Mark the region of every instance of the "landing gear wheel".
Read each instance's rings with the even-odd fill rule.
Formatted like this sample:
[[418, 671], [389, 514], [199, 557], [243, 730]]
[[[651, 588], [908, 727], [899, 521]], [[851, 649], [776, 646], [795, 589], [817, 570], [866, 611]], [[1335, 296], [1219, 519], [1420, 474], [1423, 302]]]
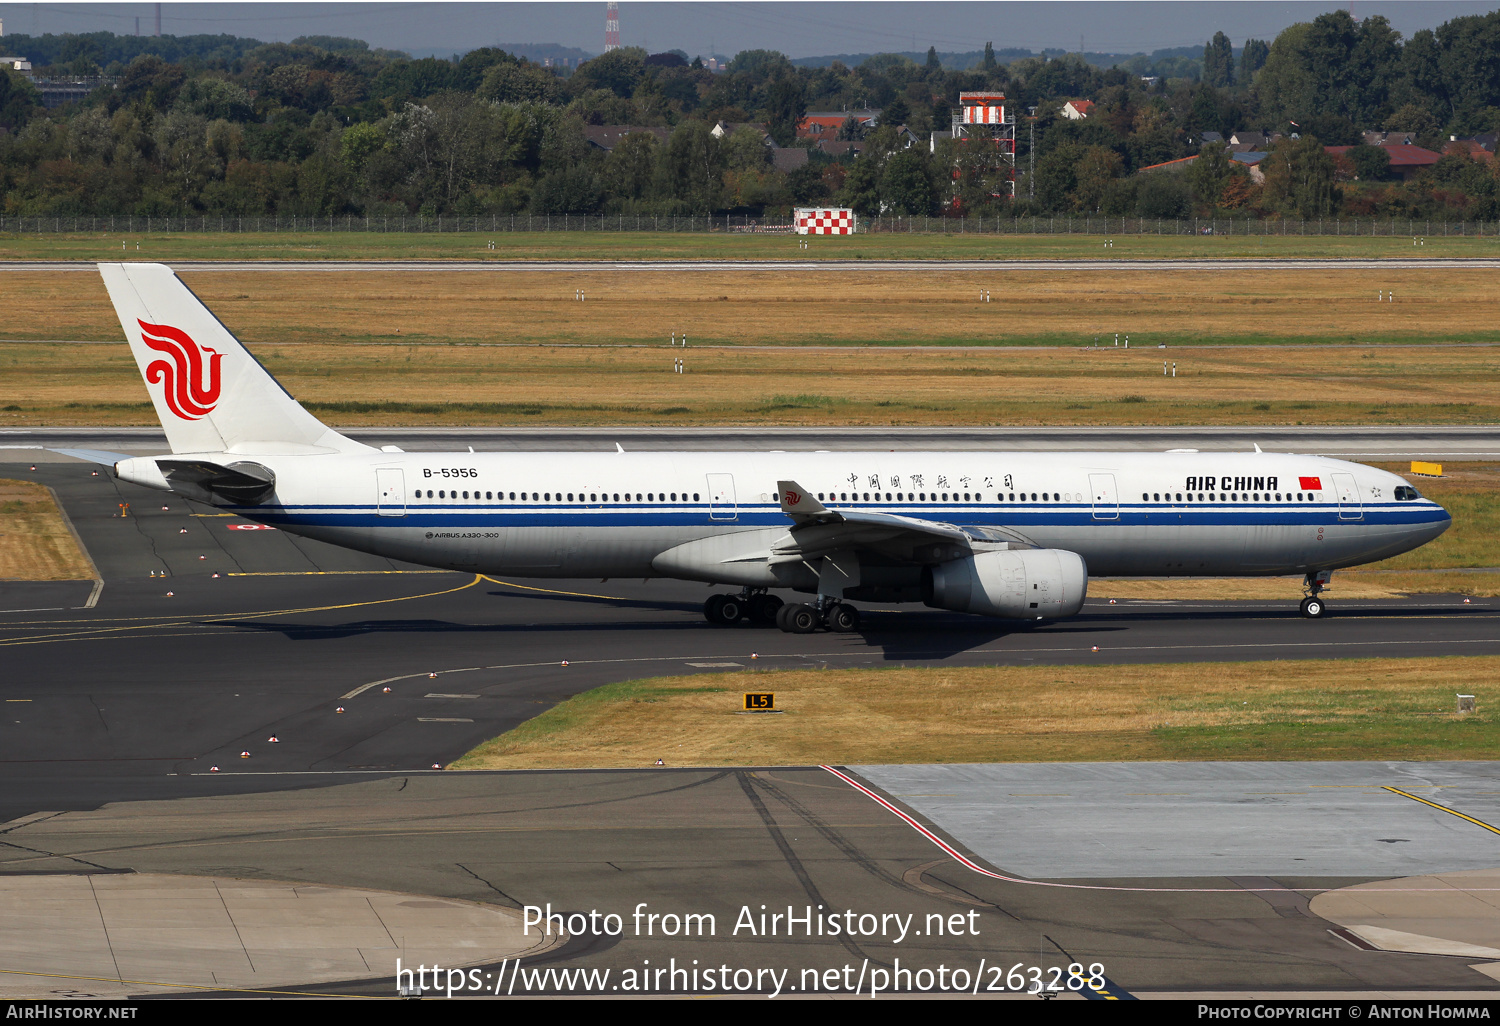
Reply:
[[1302, 601], [1300, 608], [1301, 615], [1308, 618], [1322, 618], [1326, 613], [1326, 605], [1320, 597], [1308, 597]]
[[816, 610], [807, 604], [797, 603], [784, 606], [778, 616], [778, 626], [787, 633], [804, 634], [811, 634], [821, 625], [821, 619]]
[[784, 606], [783, 600], [777, 596], [766, 594], [761, 594], [751, 598], [748, 610], [748, 618], [752, 623], [760, 625], [768, 625], [776, 623], [778, 613]]
[[859, 627], [859, 613], [855, 608], [847, 604], [840, 603], [833, 606], [827, 613], [825, 620], [826, 625], [830, 631], [845, 633], [857, 631]]
[[710, 623], [717, 625], [724, 623], [721, 617], [721, 608], [726, 599], [725, 595], [717, 594], [711, 596], [705, 601], [703, 609], [705, 618]]
[[745, 603], [737, 596], [728, 595], [720, 597], [724, 600], [718, 609], [721, 624], [731, 625], [737, 622], [745, 616], [746, 610]]

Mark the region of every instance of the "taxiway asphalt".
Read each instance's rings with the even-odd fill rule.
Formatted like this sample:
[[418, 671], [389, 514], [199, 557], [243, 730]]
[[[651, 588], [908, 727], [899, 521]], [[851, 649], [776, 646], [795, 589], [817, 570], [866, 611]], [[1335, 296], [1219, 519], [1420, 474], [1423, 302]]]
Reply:
[[[813, 451], [817, 450], [984, 451], [1158, 451], [1195, 449], [1206, 452], [1247, 452], [1257, 444], [1267, 451], [1325, 455], [1343, 459], [1398, 461], [1404, 459], [1484, 460], [1500, 457], [1500, 430], [1493, 425], [1311, 426], [1248, 426], [1159, 427], [829, 428], [713, 427], [693, 428], [355, 427], [340, 430], [367, 445], [396, 445], [407, 451], [465, 451], [470, 445], [480, 451], [613, 451], [617, 443], [632, 451]], [[51, 448], [81, 448], [119, 452], [128, 455], [159, 454], [169, 450], [160, 427], [0, 428], [0, 462], [28, 460], [74, 464], [74, 458], [47, 451]]]

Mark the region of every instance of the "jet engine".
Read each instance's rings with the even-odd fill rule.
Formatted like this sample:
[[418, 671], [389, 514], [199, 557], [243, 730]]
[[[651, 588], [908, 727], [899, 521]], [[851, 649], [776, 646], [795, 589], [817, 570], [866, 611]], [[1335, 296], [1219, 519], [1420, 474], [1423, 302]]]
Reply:
[[962, 559], [923, 568], [922, 593], [926, 606], [1005, 618], [1054, 618], [1074, 615], [1081, 609], [1087, 589], [1087, 569], [1080, 554], [1058, 549], [1026, 549], [983, 552]]

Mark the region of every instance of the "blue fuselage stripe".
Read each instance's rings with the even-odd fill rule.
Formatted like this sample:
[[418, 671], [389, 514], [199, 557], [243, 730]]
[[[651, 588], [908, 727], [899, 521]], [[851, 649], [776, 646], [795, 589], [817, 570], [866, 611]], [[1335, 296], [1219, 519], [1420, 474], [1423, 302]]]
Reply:
[[[977, 527], [1065, 526], [1169, 523], [1174, 526], [1319, 526], [1346, 524], [1415, 526], [1448, 522], [1449, 514], [1438, 506], [1383, 506], [1341, 511], [1335, 504], [1298, 504], [1294, 506], [1129, 504], [1099, 516], [1089, 504], [1011, 505], [836, 504], [828, 508], [882, 513]], [[286, 507], [229, 507], [250, 518], [274, 524], [320, 526], [499, 527], [765, 527], [790, 526], [779, 506], [741, 506], [731, 518], [727, 510], [676, 506], [522, 505], [479, 503], [468, 505], [408, 505], [404, 514], [382, 515], [374, 505], [302, 505]]]

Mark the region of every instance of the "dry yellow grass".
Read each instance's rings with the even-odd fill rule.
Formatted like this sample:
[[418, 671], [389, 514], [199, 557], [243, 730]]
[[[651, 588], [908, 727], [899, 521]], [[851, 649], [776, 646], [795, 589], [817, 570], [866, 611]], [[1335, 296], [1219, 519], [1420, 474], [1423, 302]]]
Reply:
[[[1078, 343], [1129, 332], [1134, 343], [1303, 339], [1309, 342], [1496, 337], [1486, 301], [1493, 275], [1485, 270], [1454, 269], [1158, 271], [1134, 269], [1034, 271], [1001, 268], [980, 271], [786, 270], [703, 272], [598, 271], [585, 274], [515, 271], [455, 272], [184, 272], [183, 278], [243, 340], [252, 345], [345, 339], [535, 343], [664, 343], [675, 330], [695, 342], [733, 344], [999, 342], [1045, 339]], [[5, 333], [10, 338], [115, 340], [120, 330], [100, 280], [92, 274], [12, 273], [0, 285], [7, 314]], [[1377, 303], [1380, 289], [1394, 290], [1397, 302]], [[980, 288], [991, 290], [992, 302], [976, 302]]]
[[80, 547], [49, 490], [35, 483], [0, 479], [0, 580], [48, 581], [61, 580], [86, 580], [96, 577], [96, 572]]
[[[1488, 341], [1497, 337], [1486, 311], [1488, 272], [1459, 270], [1149, 271], [871, 271], [565, 274], [518, 272], [200, 272], [183, 276], [296, 394], [339, 423], [519, 423], [1014, 424], [1470, 422], [1500, 419], [1500, 370], [1489, 348], [1201, 348], [1195, 343]], [[0, 346], [0, 424], [150, 423], [144, 388], [126, 348], [10, 344]], [[91, 274], [14, 274], [0, 281], [10, 339], [118, 340], [120, 329], [100, 282]], [[814, 344], [937, 345], [923, 350], [785, 349]], [[1131, 351], [1079, 348], [1117, 332], [1131, 335]], [[1005, 342], [1055, 344], [1052, 348], [957, 349]], [[663, 352], [673, 331], [688, 334], [687, 351]], [[1376, 304], [1376, 287], [1397, 289], [1398, 303]], [[1177, 378], [1162, 376], [1162, 361], [1177, 362]], [[687, 359], [687, 374], [671, 373], [677, 356]], [[990, 288], [994, 302], [975, 302], [981, 286]]]
[[[1500, 657], [1159, 665], [811, 670], [718, 674], [627, 682], [580, 695], [473, 751], [454, 764], [459, 769], [649, 766], [659, 757], [669, 766], [1041, 761], [1198, 758], [1492, 758], [1500, 755], [1487, 685], [1500, 669]], [[738, 714], [745, 691], [774, 691], [781, 715]], [[1461, 718], [1454, 709], [1454, 692], [1479, 693], [1479, 712]]]
[[[524, 347], [424, 344], [268, 344], [253, 350], [294, 394], [335, 423], [798, 424], [1121, 424], [1489, 422], [1500, 418], [1500, 364], [1489, 347], [1398, 348], [1182, 348], [1121, 351], [1072, 348], [976, 349], [929, 348], [901, 350], [748, 348], [715, 349]], [[126, 346], [0, 344], [0, 424], [154, 422], [144, 387]], [[1163, 360], [1177, 363], [1178, 378], [1162, 376]], [[678, 355], [686, 360], [686, 374], [671, 371]]]

